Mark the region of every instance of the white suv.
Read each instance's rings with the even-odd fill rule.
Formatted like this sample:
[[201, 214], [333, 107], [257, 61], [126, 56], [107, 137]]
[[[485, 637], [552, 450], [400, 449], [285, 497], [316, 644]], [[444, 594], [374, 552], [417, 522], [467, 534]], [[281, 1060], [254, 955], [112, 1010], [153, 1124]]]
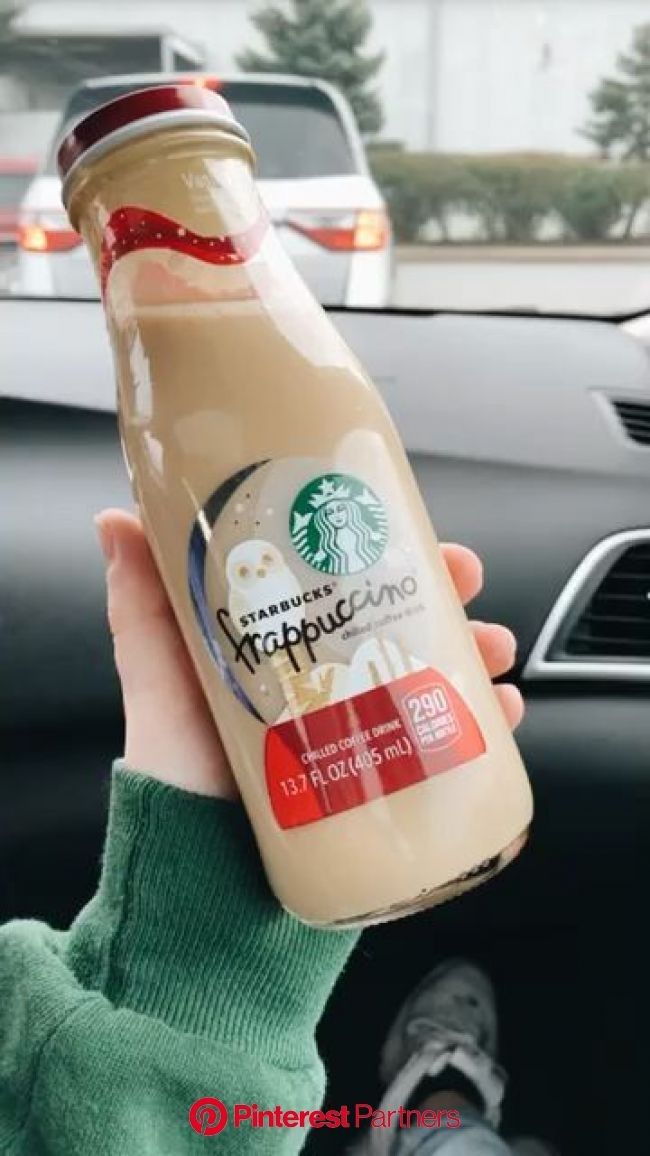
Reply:
[[96, 282], [80, 238], [70, 227], [61, 205], [60, 184], [55, 168], [56, 145], [68, 126], [96, 107], [128, 91], [166, 83], [197, 83], [220, 91], [251, 135], [258, 160], [257, 176], [260, 191], [287, 251], [316, 296], [323, 304], [378, 308], [388, 305], [392, 264], [391, 232], [384, 201], [369, 172], [363, 147], [351, 110], [338, 91], [324, 82], [296, 77], [253, 75], [219, 78], [198, 74], [156, 74], [106, 77], [84, 83], [71, 94], [44, 168], [33, 180], [21, 204], [19, 223], [19, 257], [14, 291], [28, 296], [97, 297]]

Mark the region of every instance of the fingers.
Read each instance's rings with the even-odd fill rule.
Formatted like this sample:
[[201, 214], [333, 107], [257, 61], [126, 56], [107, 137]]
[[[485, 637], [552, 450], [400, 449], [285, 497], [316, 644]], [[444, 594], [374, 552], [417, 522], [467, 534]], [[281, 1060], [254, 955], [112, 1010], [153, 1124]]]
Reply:
[[442, 543], [441, 550], [451, 577], [463, 605], [472, 600], [481, 590], [483, 583], [483, 567], [480, 559], [473, 551], [466, 547], [456, 544]]
[[[516, 655], [516, 639], [509, 629], [501, 625], [475, 622], [471, 626], [480, 652], [490, 677], [494, 679], [507, 672], [513, 666]], [[462, 603], [466, 605], [480, 592], [483, 582], [483, 569], [481, 561], [473, 551], [457, 544], [440, 544], [451, 577]], [[495, 690], [509, 725], [513, 730], [520, 724], [524, 713], [524, 703], [520, 691], [512, 684], [495, 686]]]
[[125, 707], [130, 707], [136, 697], [150, 692], [157, 694], [178, 681], [177, 663], [181, 661], [183, 680], [187, 672], [187, 661], [183, 657], [182, 641], [161, 580], [153, 560], [140, 523], [135, 516], [121, 510], [105, 510], [95, 520], [102, 548], [107, 559], [107, 598], [109, 623], [115, 646], [115, 656], [125, 698]]
[[524, 714], [524, 701], [518, 688], [511, 684], [501, 684], [494, 688], [503, 710], [507, 721], [511, 729], [516, 729], [521, 722]]
[[129, 765], [182, 788], [206, 794], [233, 795], [234, 787], [214, 724], [138, 518], [124, 511], [108, 509], [95, 518], [100, 542], [107, 561], [108, 618], [113, 637], [116, 665], [122, 688], [126, 726], [125, 757]]
[[[517, 651], [517, 640], [511, 630], [493, 622], [472, 622], [471, 627], [483, 661], [486, 666], [490, 679], [497, 679], [498, 675], [505, 674], [514, 663]], [[504, 683], [495, 688], [496, 696], [502, 705], [505, 716], [512, 731], [518, 727], [524, 716], [524, 700], [518, 689], [510, 683]]]
[[489, 674], [491, 678], [496, 678], [510, 670], [514, 663], [516, 655], [516, 638], [507, 627], [496, 624], [473, 621], [471, 625], [474, 636]]
[[134, 697], [150, 689], [158, 691], [173, 675], [180, 645], [178, 630], [163, 586], [138, 519], [123, 510], [105, 510], [95, 520], [101, 545], [107, 561], [107, 598], [109, 623], [114, 640], [117, 665], [128, 707]]
[[[488, 624], [481, 622], [473, 622], [472, 627], [478, 646], [490, 676], [494, 678], [504, 673], [512, 667], [516, 653], [516, 639], [508, 628], [495, 624]], [[483, 568], [481, 560], [471, 549], [457, 544], [442, 543], [441, 548], [451, 579], [464, 606], [479, 593], [483, 584]]]
[[107, 562], [108, 594], [108, 614], [112, 635], [118, 636], [130, 628], [137, 629], [145, 628], [157, 620], [173, 621], [171, 607], [144, 535], [141, 524], [135, 516], [123, 510], [109, 508], [95, 518], [100, 543]]
[[[516, 655], [516, 639], [510, 630], [502, 625], [479, 622], [472, 622], [471, 627], [480, 652], [490, 677], [495, 678], [507, 672], [513, 666]], [[524, 704], [522, 696], [518, 689], [512, 684], [503, 684], [495, 687], [495, 691], [504, 711], [506, 718], [511, 729], [515, 729], [522, 720], [524, 712]]]

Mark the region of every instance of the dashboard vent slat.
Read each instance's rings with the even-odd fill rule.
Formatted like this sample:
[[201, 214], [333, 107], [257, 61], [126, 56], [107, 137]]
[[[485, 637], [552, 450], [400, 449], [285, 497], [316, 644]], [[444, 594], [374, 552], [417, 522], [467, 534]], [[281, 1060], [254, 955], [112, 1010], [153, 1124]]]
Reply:
[[628, 438], [641, 445], [650, 446], [650, 402], [636, 402], [617, 400], [613, 399], [611, 403]]
[[[563, 658], [576, 656], [594, 661], [614, 661], [618, 659], [644, 661], [650, 660], [650, 583], [649, 548], [647, 544], [632, 545], [618, 556], [601, 580], [581, 613], [557, 648]], [[650, 410], [649, 406], [648, 444], [650, 444]]]

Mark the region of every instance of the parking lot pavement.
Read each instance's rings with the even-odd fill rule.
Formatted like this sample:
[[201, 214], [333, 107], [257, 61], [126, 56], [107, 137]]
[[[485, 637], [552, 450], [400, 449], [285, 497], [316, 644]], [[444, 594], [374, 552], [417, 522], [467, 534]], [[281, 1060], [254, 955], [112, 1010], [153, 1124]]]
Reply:
[[[392, 303], [396, 307], [471, 310], [499, 309], [604, 315], [627, 314], [650, 309], [650, 246], [583, 248], [501, 248], [482, 246], [435, 247], [413, 246], [397, 248]], [[0, 246], [0, 297], [10, 293], [15, 268], [16, 249]]]
[[545, 312], [596, 314], [628, 314], [650, 308], [650, 246], [629, 246], [514, 248], [483, 246], [413, 247], [397, 248], [392, 304], [402, 308], [538, 310]]

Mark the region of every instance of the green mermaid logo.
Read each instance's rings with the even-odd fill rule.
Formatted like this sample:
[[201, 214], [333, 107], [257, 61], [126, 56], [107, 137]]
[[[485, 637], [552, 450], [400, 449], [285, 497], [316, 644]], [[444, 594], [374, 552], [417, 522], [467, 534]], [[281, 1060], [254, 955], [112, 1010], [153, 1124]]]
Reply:
[[366, 569], [378, 561], [384, 551], [388, 537], [387, 517], [383, 504], [368, 486], [353, 476], [333, 473], [316, 477], [299, 492], [293, 504], [290, 515], [290, 536], [297, 553], [316, 570], [332, 575], [351, 575]]

